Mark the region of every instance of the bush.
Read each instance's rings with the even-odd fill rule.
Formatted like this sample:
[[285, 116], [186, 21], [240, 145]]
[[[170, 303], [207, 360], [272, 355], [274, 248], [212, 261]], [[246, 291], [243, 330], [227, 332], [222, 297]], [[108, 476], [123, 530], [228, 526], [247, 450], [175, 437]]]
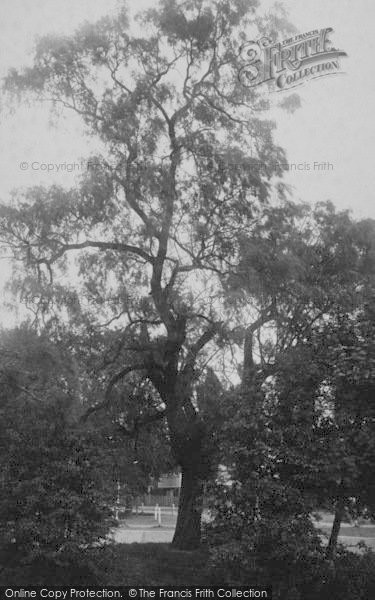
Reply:
[[355, 600], [368, 600], [375, 597], [375, 553], [362, 549], [362, 554], [355, 554], [340, 546], [333, 563], [326, 560], [325, 549], [307, 513], [303, 511], [303, 499], [297, 491], [270, 480], [265, 480], [257, 487], [261, 497], [258, 510], [254, 512], [254, 488], [236, 483], [231, 486], [216, 486], [212, 508], [213, 521], [206, 527], [206, 535], [210, 556], [209, 564], [212, 574], [220, 584], [255, 585], [263, 586], [272, 585], [274, 600], [340, 600], [345, 597]]
[[216, 489], [216, 497], [213, 507], [213, 521], [207, 526], [207, 539], [210, 549], [210, 562], [212, 569], [220, 574], [226, 584], [273, 585], [275, 599], [299, 600], [309, 598], [307, 594], [315, 583], [318, 573], [322, 572], [323, 558], [324, 554], [320, 540], [308, 516], [304, 510], [301, 498], [295, 490], [287, 489], [276, 482], [266, 481], [257, 488], [262, 497], [258, 509], [254, 512], [255, 501], [254, 490], [244, 485], [234, 484], [230, 490], [223, 488]]
[[29, 569], [33, 579], [30, 583], [36, 584], [40, 578], [48, 582], [55, 581], [59, 573], [64, 582], [68, 572], [70, 578], [78, 578], [92, 571], [90, 563], [84, 556], [83, 548], [100, 542], [105, 536], [111, 523], [110, 515], [101, 492], [100, 475], [97, 465], [99, 458], [95, 443], [88, 435], [74, 431], [67, 421], [61, 404], [31, 402], [18, 397], [15, 402], [9, 404], [1, 411], [0, 439], [0, 466], [1, 470], [0, 491], [0, 559], [8, 573], [18, 567]]
[[375, 597], [375, 554], [369, 550], [364, 551], [361, 555], [354, 554], [341, 547], [337, 554], [329, 579], [321, 589], [321, 595], [315, 597], [321, 600], [340, 600], [345, 597], [351, 600], [369, 600]]

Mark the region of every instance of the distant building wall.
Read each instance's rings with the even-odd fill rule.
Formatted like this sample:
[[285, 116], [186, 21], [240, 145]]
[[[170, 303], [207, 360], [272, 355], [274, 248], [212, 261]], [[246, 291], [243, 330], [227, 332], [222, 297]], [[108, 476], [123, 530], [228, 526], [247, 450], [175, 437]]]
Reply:
[[181, 486], [181, 473], [172, 473], [174, 474], [170, 474], [162, 475], [159, 479], [156, 487], [159, 489], [168, 489], [172, 490], [179, 489]]

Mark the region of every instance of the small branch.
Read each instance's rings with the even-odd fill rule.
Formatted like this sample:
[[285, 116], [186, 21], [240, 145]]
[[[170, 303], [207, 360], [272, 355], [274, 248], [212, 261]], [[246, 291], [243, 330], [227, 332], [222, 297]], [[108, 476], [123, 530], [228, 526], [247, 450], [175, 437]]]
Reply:
[[[124, 190], [127, 203], [128, 203], [131, 208], [138, 216], [146, 226], [148, 230], [156, 236], [158, 236], [159, 232], [155, 226], [138, 203], [137, 203], [135, 195], [130, 188], [131, 174], [130, 172], [132, 164], [136, 157], [134, 149], [132, 153], [129, 149], [129, 157], [127, 161], [126, 168], [126, 178], [125, 180], [118, 176], [116, 172], [112, 168], [111, 171], [113, 177], [117, 183], [121, 185]], [[110, 168], [109, 164], [106, 163], [107, 167]]]
[[127, 375], [131, 372], [139, 370], [143, 370], [147, 367], [142, 363], [137, 364], [126, 367], [114, 375], [109, 382], [105, 394], [103, 402], [96, 404], [88, 409], [82, 416], [80, 420], [85, 422], [91, 414], [100, 410], [107, 409], [110, 404], [110, 398], [113, 387]]
[[38, 398], [35, 394], [26, 388], [16, 383], [12, 377], [12, 381], [8, 384], [13, 387], [26, 394], [30, 397], [35, 401], [39, 403], [40, 402], [40, 398]]

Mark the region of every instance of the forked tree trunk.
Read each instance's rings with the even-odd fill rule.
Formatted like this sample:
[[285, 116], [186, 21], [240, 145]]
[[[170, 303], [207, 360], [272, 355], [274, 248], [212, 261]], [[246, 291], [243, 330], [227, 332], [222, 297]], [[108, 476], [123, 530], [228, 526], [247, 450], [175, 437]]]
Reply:
[[199, 547], [201, 535], [201, 522], [203, 503], [203, 482], [199, 475], [199, 465], [189, 465], [182, 469], [182, 480], [180, 494], [178, 515], [174, 537], [172, 543], [175, 548], [182, 550], [192, 550]]

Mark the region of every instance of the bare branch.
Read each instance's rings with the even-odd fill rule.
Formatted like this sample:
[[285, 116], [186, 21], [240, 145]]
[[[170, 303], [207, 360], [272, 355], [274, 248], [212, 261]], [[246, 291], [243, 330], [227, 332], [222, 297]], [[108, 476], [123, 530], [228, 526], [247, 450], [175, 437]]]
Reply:
[[[122, 179], [114, 170], [110, 170], [113, 177], [122, 187], [124, 189], [126, 201], [132, 209], [144, 223], [150, 232], [157, 236], [159, 232], [155, 226], [137, 202], [134, 194], [131, 190], [129, 184], [131, 180], [131, 176], [130, 172], [132, 163], [135, 160], [136, 156], [134, 152], [129, 154], [126, 166], [126, 180]], [[109, 164], [105, 163], [108, 168], [110, 168]]]
[[108, 408], [110, 404], [110, 398], [113, 387], [120, 381], [128, 374], [134, 371], [140, 370], [144, 370], [146, 367], [144, 363], [138, 363], [140, 364], [131, 365], [126, 367], [114, 375], [109, 382], [104, 397], [104, 401], [96, 404], [89, 408], [82, 416], [80, 420], [84, 422], [94, 412]]
[[263, 310], [259, 316], [251, 325], [247, 327], [245, 335], [244, 348], [243, 370], [242, 379], [242, 384], [244, 385], [252, 379], [254, 373], [253, 344], [253, 334], [263, 325], [274, 318], [276, 309], [275, 302], [272, 302], [270, 306]]
[[33, 260], [38, 264], [50, 264], [54, 262], [66, 252], [72, 250], [78, 250], [88, 248], [97, 248], [101, 250], [115, 250], [123, 252], [128, 252], [139, 256], [149, 263], [153, 264], [154, 258], [141, 248], [120, 242], [109, 242], [88, 240], [84, 242], [69, 244], [61, 244], [60, 250], [53, 255], [50, 259], [44, 258]]

